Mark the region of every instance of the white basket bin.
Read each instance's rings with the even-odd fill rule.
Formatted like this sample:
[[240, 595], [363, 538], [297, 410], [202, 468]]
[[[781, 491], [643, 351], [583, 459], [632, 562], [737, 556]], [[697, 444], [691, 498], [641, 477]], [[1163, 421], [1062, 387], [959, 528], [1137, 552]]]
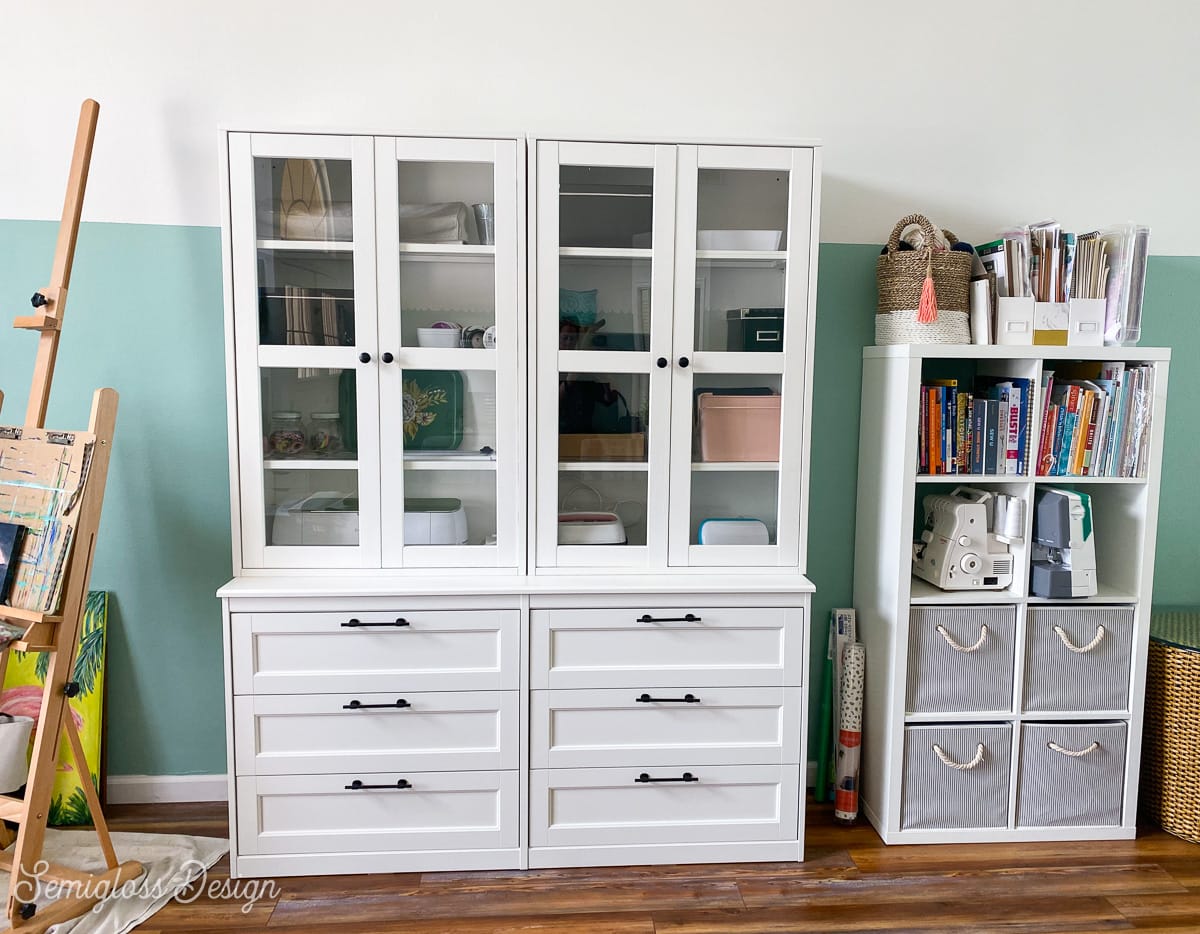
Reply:
[[25, 785], [28, 777], [28, 745], [34, 723], [33, 718], [0, 713], [0, 794], [14, 791]]

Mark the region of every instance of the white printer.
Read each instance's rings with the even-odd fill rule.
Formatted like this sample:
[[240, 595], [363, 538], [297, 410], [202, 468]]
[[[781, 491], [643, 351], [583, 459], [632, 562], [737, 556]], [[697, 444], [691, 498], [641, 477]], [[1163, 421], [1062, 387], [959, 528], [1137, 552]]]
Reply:
[[[359, 544], [359, 496], [335, 491], [324, 491], [278, 506], [273, 517], [271, 544], [279, 546], [355, 546]], [[405, 545], [460, 545], [468, 543], [468, 529], [465, 511], [460, 500], [452, 498], [406, 499], [403, 528]]]

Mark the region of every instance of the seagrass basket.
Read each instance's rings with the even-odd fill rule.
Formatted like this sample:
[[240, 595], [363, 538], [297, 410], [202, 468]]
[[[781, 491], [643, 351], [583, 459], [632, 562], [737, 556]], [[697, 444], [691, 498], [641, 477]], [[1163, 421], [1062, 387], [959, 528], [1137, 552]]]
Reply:
[[[970, 252], [933, 250], [934, 228], [928, 218], [920, 214], [912, 214], [898, 220], [889, 238], [884, 252], [877, 260], [878, 305], [875, 319], [876, 345], [905, 343], [970, 343], [969, 314], [969, 294], [973, 258]], [[925, 235], [925, 248], [918, 250], [899, 250], [902, 231], [913, 223], [920, 225]], [[936, 298], [936, 311], [931, 321], [921, 321], [919, 311], [923, 287], [927, 276], [931, 277]], [[952, 245], [959, 242], [950, 231], [942, 231]]]
[[1152, 618], [1148, 657], [1140, 801], [1143, 815], [1170, 833], [1200, 844], [1200, 611], [1157, 612]]

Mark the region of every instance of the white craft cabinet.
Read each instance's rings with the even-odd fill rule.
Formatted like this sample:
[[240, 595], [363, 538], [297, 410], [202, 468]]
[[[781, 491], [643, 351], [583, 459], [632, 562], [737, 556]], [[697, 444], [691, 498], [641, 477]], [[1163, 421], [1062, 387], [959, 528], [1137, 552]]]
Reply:
[[[239, 876], [802, 859], [810, 584], [804, 577], [820, 152], [815, 146], [225, 133], [224, 140], [226, 296], [235, 576], [220, 592], [224, 611], [232, 873]], [[771, 395], [778, 417], [746, 436], [759, 453], [747, 460], [736, 416], [720, 457], [701, 445], [699, 393], [737, 399]], [[612, 510], [624, 520], [624, 546], [560, 542], [559, 512]], [[463, 503], [467, 541], [431, 544], [405, 514]], [[758, 519], [768, 536], [755, 544], [700, 544], [704, 520]], [[438, 321], [490, 333], [485, 346], [426, 346]], [[494, 237], [457, 208], [492, 205]], [[333, 421], [341, 435], [328, 447], [319, 431]], [[743, 326], [738, 308], [765, 316]]]
[[[1170, 351], [1156, 348], [907, 345], [864, 349], [854, 591], [860, 638], [867, 646], [862, 783], [863, 811], [887, 843], [977, 842], [1132, 838], [1135, 834], [1144, 688]], [[1077, 361], [1116, 361], [1153, 367], [1153, 384], [1144, 476], [1037, 476], [1035, 464], [1019, 475], [924, 475], [918, 469], [919, 388], [924, 380], [951, 377], [1020, 376], [1039, 388], [1044, 370], [1059, 371]], [[942, 591], [912, 574], [913, 543], [923, 522], [922, 496], [961, 485], [1019, 496], [1027, 502], [1021, 539], [1013, 545], [1014, 583], [1003, 590]], [[1087, 598], [1051, 599], [1032, 595], [1029, 585], [1034, 495], [1048, 486], [1075, 489], [1091, 496], [1099, 593]], [[1038, 390], [1028, 442], [1036, 450], [1043, 402]]]

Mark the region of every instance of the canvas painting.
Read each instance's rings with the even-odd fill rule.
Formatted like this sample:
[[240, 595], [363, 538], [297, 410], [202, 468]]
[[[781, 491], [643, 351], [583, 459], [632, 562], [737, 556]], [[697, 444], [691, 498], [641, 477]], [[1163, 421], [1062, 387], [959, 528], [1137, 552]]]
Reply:
[[[68, 702], [87, 760], [87, 779], [98, 789], [102, 730], [102, 707], [108, 594], [102, 590], [88, 593], [73, 679], [79, 683], [80, 692]], [[9, 661], [0, 700], [0, 710], [15, 716], [33, 717], [37, 730], [44, 684], [49, 662], [49, 654], [12, 652]], [[56, 778], [52, 794], [48, 822], [52, 826], [90, 825], [92, 818], [81, 784], [83, 777], [75, 765], [69, 744], [64, 740], [61, 744]]]

